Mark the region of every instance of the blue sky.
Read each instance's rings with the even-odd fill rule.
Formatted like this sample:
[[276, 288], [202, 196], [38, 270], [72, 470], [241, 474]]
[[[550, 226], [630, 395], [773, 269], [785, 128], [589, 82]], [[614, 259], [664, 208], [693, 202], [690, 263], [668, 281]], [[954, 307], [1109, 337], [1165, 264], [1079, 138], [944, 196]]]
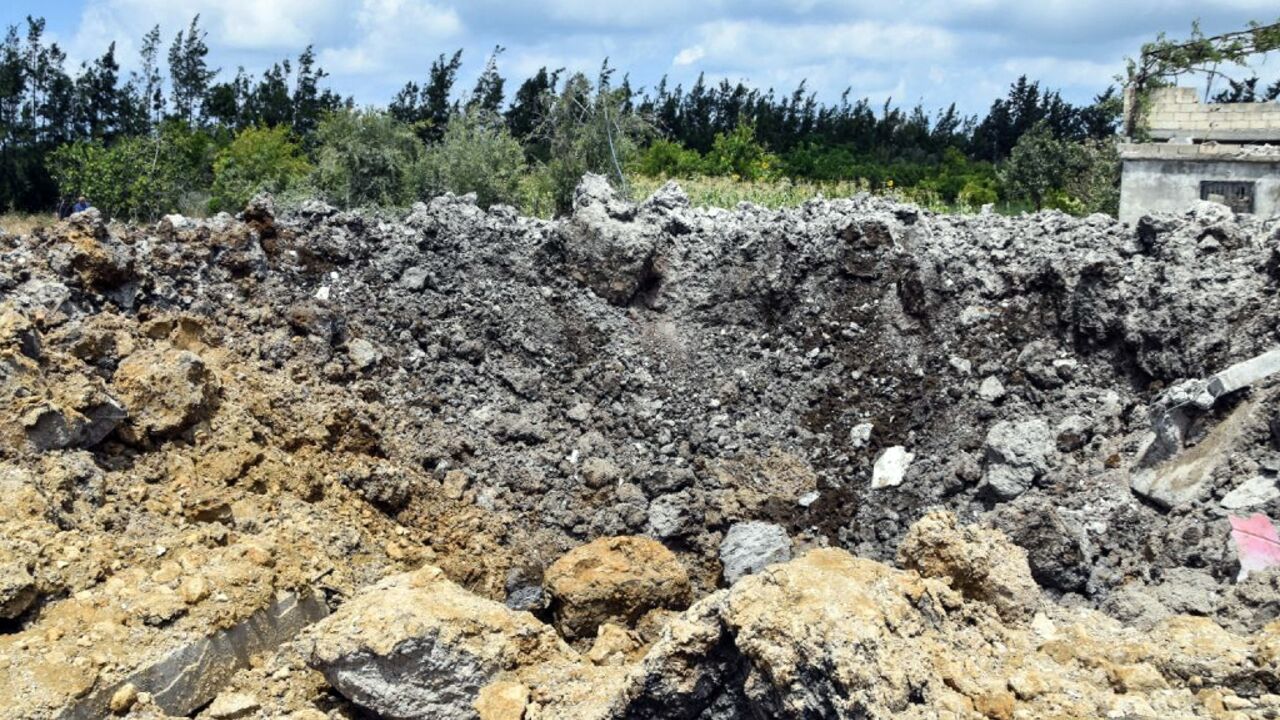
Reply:
[[[17, 24], [28, 14], [46, 16], [50, 32], [76, 62], [97, 55], [114, 39], [126, 68], [133, 65], [140, 36], [159, 22], [166, 42], [198, 12], [208, 32], [212, 63], [230, 76], [240, 64], [254, 72], [313, 43], [334, 88], [364, 104], [384, 104], [405, 81], [422, 79], [433, 56], [459, 48], [465, 51], [461, 84], [469, 86], [494, 44], [507, 47], [499, 66], [512, 85], [542, 65], [594, 72], [606, 55], [639, 85], [650, 86], [665, 74], [688, 85], [699, 73], [789, 91], [804, 77], [823, 100], [835, 100], [846, 86], [854, 96], [936, 109], [954, 101], [966, 112], [980, 113], [1021, 73], [1039, 79], [1074, 101], [1086, 101], [1122, 70], [1122, 59], [1161, 30], [1180, 37], [1198, 16], [1208, 32], [1236, 29], [1250, 20], [1272, 21], [1280, 12], [1274, 0], [917, 0], [909, 3], [872, 0], [570, 0], [198, 0], [6, 0], [3, 22]], [[1261, 75], [1276, 76], [1275, 68], [1260, 67]]]

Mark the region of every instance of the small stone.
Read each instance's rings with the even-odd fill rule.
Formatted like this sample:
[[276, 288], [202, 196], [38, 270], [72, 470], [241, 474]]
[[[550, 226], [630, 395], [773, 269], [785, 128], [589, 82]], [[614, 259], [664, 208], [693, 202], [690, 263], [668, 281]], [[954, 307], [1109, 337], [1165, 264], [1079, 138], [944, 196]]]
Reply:
[[422, 290], [426, 287], [429, 274], [427, 269], [422, 267], [410, 267], [402, 273], [399, 283], [401, 287], [407, 290], [416, 292]]
[[584, 402], [576, 404], [567, 411], [566, 416], [572, 422], [580, 424], [585, 422], [589, 419], [592, 408], [590, 404]]
[[731, 585], [743, 576], [756, 573], [769, 565], [790, 560], [792, 555], [792, 542], [785, 529], [778, 525], [756, 521], [736, 523], [729, 529], [721, 543], [719, 552], [725, 581]]
[[849, 443], [852, 448], [856, 449], [860, 449], [866, 446], [870, 439], [874, 426], [872, 423], [861, 423], [851, 428], [849, 435]]
[[530, 694], [529, 687], [513, 681], [499, 681], [490, 684], [481, 689], [475, 704], [475, 709], [481, 720], [522, 720], [525, 716]]
[[570, 640], [594, 636], [600, 624], [607, 622], [630, 626], [646, 613], [656, 608], [683, 609], [691, 599], [691, 587], [687, 571], [672, 552], [654, 539], [636, 536], [602, 537], [567, 553], [548, 568], [545, 575], [545, 585], [551, 598], [554, 623], [564, 637]]
[[582, 476], [587, 486], [594, 489], [599, 489], [618, 482], [621, 478], [621, 470], [611, 461], [604, 458], [592, 457], [584, 461], [582, 468]]
[[209, 717], [219, 720], [234, 720], [247, 717], [259, 709], [260, 704], [255, 697], [242, 693], [221, 693], [214, 700], [206, 711]]
[[209, 592], [208, 584], [203, 577], [198, 575], [187, 578], [179, 585], [178, 592], [179, 596], [188, 604], [196, 604], [208, 596]]
[[364, 370], [376, 364], [380, 359], [380, 355], [375, 346], [370, 342], [362, 338], [358, 338], [351, 340], [348, 344], [348, 356], [355, 367], [359, 370]]
[[978, 396], [983, 400], [992, 403], [998, 402], [1005, 396], [1006, 390], [1002, 382], [996, 376], [989, 376], [983, 380], [978, 389]]
[[902, 446], [893, 446], [885, 450], [876, 461], [874, 466], [871, 487], [875, 490], [899, 485], [903, 482], [906, 472], [914, 459], [914, 454], [909, 452]]
[[125, 683], [113, 693], [109, 701], [109, 708], [113, 713], [122, 715], [132, 708], [138, 699], [138, 689], [131, 683]]
[[1048, 471], [1049, 454], [1053, 448], [1050, 430], [1044, 421], [1037, 417], [1019, 422], [1002, 421], [993, 426], [987, 435], [985, 446], [986, 469], [982, 483], [987, 492], [1002, 500], [1008, 500], [1019, 496]]
[[1086, 417], [1079, 415], [1069, 415], [1058, 424], [1056, 431], [1056, 441], [1058, 449], [1062, 452], [1072, 452], [1083, 447], [1092, 438], [1092, 425]]

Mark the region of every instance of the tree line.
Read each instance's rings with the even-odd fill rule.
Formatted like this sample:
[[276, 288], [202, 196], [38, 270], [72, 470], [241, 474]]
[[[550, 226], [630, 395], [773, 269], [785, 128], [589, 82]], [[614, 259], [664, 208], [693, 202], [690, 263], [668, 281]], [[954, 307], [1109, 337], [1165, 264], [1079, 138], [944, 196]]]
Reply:
[[0, 49], [0, 210], [44, 211], [83, 191], [113, 214], [150, 218], [164, 212], [230, 209], [257, 189], [307, 191], [341, 204], [398, 204], [441, 191], [474, 191], [486, 202], [510, 202], [534, 192], [559, 211], [567, 207], [575, 181], [585, 171], [603, 172], [624, 185], [628, 172], [667, 176], [732, 175], [746, 179], [864, 180], [871, 186], [923, 187], [950, 202], [960, 198], [987, 201], [1014, 191], [999, 173], [1023, 138], [1071, 144], [1103, 141], [1116, 133], [1120, 101], [1110, 88], [1086, 105], [1076, 105], [1023, 76], [980, 117], [963, 115], [953, 105], [937, 112], [852, 99], [848, 90], [833, 104], [822, 103], [804, 82], [787, 94], [701, 77], [687, 87], [662, 79], [654, 88], [638, 88], [606, 62], [595, 77], [545, 67], [511, 88], [499, 70], [502, 47], [495, 48], [471, 89], [457, 87], [463, 52], [439, 55], [420, 82], [408, 82], [382, 109], [363, 109], [328, 88], [312, 47], [253, 76], [241, 67], [232, 75], [210, 65], [207, 36], [198, 16], [166, 43], [158, 25], [143, 37], [135, 70], [123, 75], [113, 42], [101, 56], [68, 69], [66, 52], [45, 38], [45, 20], [28, 17], [24, 27], [10, 26]]

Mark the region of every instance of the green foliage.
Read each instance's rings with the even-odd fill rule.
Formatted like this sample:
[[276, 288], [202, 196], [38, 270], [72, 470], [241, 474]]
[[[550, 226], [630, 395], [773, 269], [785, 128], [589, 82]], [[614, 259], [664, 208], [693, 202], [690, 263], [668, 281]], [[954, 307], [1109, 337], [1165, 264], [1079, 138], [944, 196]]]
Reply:
[[330, 113], [321, 121], [316, 134], [316, 168], [312, 178], [317, 190], [331, 202], [345, 207], [384, 206], [403, 206], [415, 199], [415, 178], [425, 148], [410, 126], [398, 121], [386, 112], [374, 110], [339, 110]]
[[176, 207], [179, 193], [178, 170], [170, 155], [165, 152], [162, 138], [127, 138], [107, 148], [96, 139], [60, 146], [49, 158], [49, 167], [63, 195], [67, 197], [83, 195], [108, 216], [134, 220], [152, 220]]
[[1030, 200], [1038, 211], [1047, 206], [1079, 214], [1094, 212], [1116, 212], [1118, 208], [1119, 164], [1118, 154], [1114, 143], [1107, 141], [1074, 142], [1056, 139], [1044, 126], [1037, 126], [1019, 140], [1009, 159], [1000, 170], [1000, 176], [1007, 198]]
[[230, 144], [219, 152], [213, 164], [213, 179], [210, 207], [213, 211], [238, 211], [256, 194], [263, 191], [275, 193], [283, 192], [303, 181], [312, 170], [299, 145], [284, 125], [271, 128], [250, 128], [240, 132]]
[[526, 170], [523, 148], [505, 127], [500, 116], [477, 109], [455, 115], [450, 121], [440, 142], [427, 150], [420, 167], [420, 184], [428, 196], [450, 191], [456, 194], [476, 193], [478, 202], [483, 208], [497, 203], [516, 204], [521, 196], [520, 181]]
[[649, 146], [639, 153], [632, 167], [633, 171], [645, 176], [654, 178], [693, 177], [702, 174], [704, 169], [703, 158], [696, 150], [687, 149], [676, 142], [660, 138], [652, 142]]
[[748, 123], [741, 123], [732, 133], [720, 133], [715, 136], [711, 150], [703, 160], [707, 175], [728, 175], [749, 181], [765, 178], [777, 163], [776, 157], [771, 154], [757, 141], [754, 126]]

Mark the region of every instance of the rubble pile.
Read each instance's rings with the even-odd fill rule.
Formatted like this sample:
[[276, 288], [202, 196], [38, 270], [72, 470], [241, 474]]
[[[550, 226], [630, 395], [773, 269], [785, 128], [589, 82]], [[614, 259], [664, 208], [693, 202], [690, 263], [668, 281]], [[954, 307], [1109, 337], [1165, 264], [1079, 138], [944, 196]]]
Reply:
[[1236, 717], [1280, 717], [1280, 570], [1270, 569], [1264, 532], [1280, 514], [1280, 301], [1280, 227], [1204, 203], [1185, 216], [1145, 218], [1133, 229], [1101, 216], [944, 216], [872, 196], [812, 201], [797, 209], [693, 209], [675, 184], [633, 204], [590, 175], [577, 190], [573, 215], [551, 222], [445, 195], [398, 217], [338, 210], [313, 201], [279, 212], [264, 195], [237, 217], [166, 218], [152, 227], [106, 224], [92, 209], [31, 237], [0, 236], [0, 689], [9, 718], [259, 718]]

